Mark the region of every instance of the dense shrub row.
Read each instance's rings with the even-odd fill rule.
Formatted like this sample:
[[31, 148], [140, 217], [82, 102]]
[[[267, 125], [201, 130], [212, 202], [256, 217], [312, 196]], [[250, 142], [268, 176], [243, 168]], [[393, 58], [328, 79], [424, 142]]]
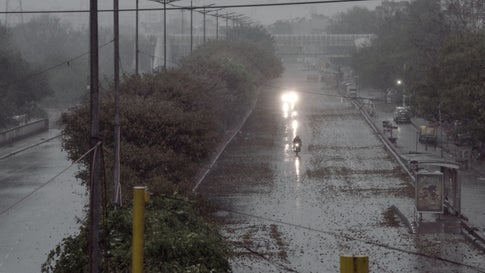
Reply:
[[[215, 146], [223, 140], [225, 132], [239, 122], [257, 96], [257, 89], [259, 85], [279, 75], [282, 71], [282, 67], [271, 49], [265, 48], [250, 39], [242, 39], [241, 35], [236, 38], [210, 42], [194, 51], [192, 55], [186, 58], [179, 67], [147, 74], [126, 76], [121, 86], [121, 176], [123, 197], [130, 199], [132, 186], [145, 184], [153, 194], [154, 201], [147, 209], [146, 225], [145, 272], [226, 272], [230, 270], [227, 260], [228, 251], [216, 229], [206, 224], [195, 207], [190, 194], [194, 176], [203, 164], [210, 158]], [[128, 272], [131, 235], [131, 218], [129, 205], [110, 214], [105, 232], [111, 235], [104, 239], [111, 248], [110, 268], [103, 262], [103, 272]], [[52, 251], [42, 272], [81, 272], [86, 265], [86, 229], [84, 224], [79, 235], [67, 238], [57, 249]], [[75, 160], [89, 149], [89, 106], [87, 102], [64, 116], [63, 146], [71, 160]], [[101, 100], [101, 136], [105, 150], [106, 177], [110, 179], [113, 160], [113, 128], [114, 104], [111, 90], [105, 90]], [[238, 31], [250, 36], [255, 33], [271, 42], [269, 37], [259, 28], [245, 28]], [[87, 183], [87, 168], [78, 175]], [[89, 163], [86, 159], [82, 164], [87, 167]], [[172, 199], [163, 198], [169, 195]]]

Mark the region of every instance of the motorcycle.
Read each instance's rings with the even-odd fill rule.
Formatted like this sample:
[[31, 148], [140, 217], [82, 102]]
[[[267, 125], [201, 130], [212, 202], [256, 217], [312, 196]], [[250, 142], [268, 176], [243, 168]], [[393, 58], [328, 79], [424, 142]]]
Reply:
[[298, 156], [298, 153], [301, 152], [301, 143], [297, 142], [293, 144], [293, 151], [294, 151], [296, 156]]

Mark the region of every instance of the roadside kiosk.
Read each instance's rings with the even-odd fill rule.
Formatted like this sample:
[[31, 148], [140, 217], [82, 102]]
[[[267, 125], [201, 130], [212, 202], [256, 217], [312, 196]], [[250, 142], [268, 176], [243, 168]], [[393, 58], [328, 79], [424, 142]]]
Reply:
[[415, 213], [414, 215], [416, 227], [418, 233], [461, 233], [460, 215], [461, 213], [461, 184], [458, 178], [458, 174], [459, 164], [455, 162], [446, 160], [443, 158], [427, 154], [408, 154], [401, 156], [407, 161], [409, 170], [414, 178], [415, 194]]

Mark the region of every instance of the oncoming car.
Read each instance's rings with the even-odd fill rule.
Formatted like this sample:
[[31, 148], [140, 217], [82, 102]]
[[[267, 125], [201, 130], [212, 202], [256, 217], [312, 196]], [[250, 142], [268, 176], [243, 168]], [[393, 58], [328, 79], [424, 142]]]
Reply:
[[397, 123], [410, 123], [411, 121], [410, 113], [408, 109], [405, 107], [396, 107], [394, 113], [393, 118], [396, 124]]

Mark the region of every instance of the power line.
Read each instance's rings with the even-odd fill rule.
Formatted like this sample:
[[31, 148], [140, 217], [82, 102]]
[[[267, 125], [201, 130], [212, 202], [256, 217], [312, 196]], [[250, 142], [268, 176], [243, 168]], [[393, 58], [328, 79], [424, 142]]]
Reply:
[[19, 204], [23, 202], [37, 192], [52, 182], [57, 178], [83, 159], [87, 156], [101, 144], [100, 142], [93, 147], [82, 155], [68, 166], [53, 177], [40, 185], [28, 194], [14, 203], [9, 206], [0, 212], [0, 216], [6, 213]]
[[464, 264], [464, 263], [455, 261], [447, 258], [443, 258], [435, 255], [423, 253], [392, 246], [387, 244], [359, 238], [344, 234], [326, 230], [322, 230], [320, 229], [293, 223], [262, 216], [254, 215], [256, 214], [246, 213], [234, 210], [227, 209], [224, 211], [234, 214], [260, 220], [274, 223], [286, 226], [290, 226], [296, 228], [310, 231], [331, 236], [345, 239], [346, 240], [355, 241], [370, 245], [376, 246], [403, 253], [427, 258], [441, 261], [447, 263], [465, 267], [475, 270], [479, 272], [485, 273], [485, 269], [479, 267], [474, 265]]
[[[227, 8], [240, 8], [263, 7], [286, 6], [305, 5], [322, 4], [341, 3], [364, 2], [372, 2], [377, 0], [327, 0], [325, 1], [316, 1], [294, 2], [273, 3], [257, 4], [246, 4], [224, 5], [198, 6], [176, 7], [167, 7], [166, 10], [197, 10], [201, 10], [209, 8], [213, 9], [220, 8], [224, 9]], [[88, 13], [90, 10], [35, 10], [27, 11], [0, 11], [0, 14], [34, 14], [57, 13]], [[119, 12], [125, 12], [148, 11], [162, 11], [166, 9], [163, 8], [132, 8], [128, 9], [119, 9]], [[98, 13], [110, 12], [114, 12], [114, 9], [99, 9]]]
[[[44, 69], [44, 70], [39, 71], [24, 77], [22, 80], [25, 80], [39, 75], [45, 73], [49, 71], [57, 68], [64, 65], [70, 65], [70, 63], [85, 56], [89, 54], [91, 52], [86, 52], [67, 60], [52, 66]], [[100, 49], [108, 45], [114, 41], [115, 40], [111, 40], [101, 45], [100, 44], [99, 49]]]

